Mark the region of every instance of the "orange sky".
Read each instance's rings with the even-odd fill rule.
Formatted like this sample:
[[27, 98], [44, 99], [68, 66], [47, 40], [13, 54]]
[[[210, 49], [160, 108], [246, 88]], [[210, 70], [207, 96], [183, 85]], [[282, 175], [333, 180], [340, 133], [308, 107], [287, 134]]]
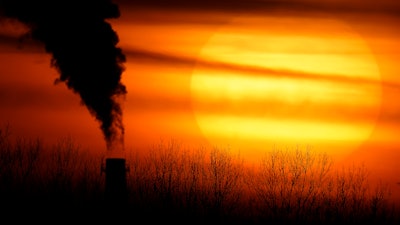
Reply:
[[[400, 143], [397, 135], [400, 131], [400, 70], [398, 63], [400, 50], [398, 26], [400, 19], [395, 13], [400, 11], [400, 4], [395, 1], [345, 1], [331, 0], [321, 4], [311, 0], [283, 1], [278, 4], [272, 4], [268, 1], [233, 1], [229, 4], [223, 1], [195, 1], [191, 3], [175, 0], [169, 5], [160, 5], [163, 1], [135, 1], [129, 4], [122, 0], [116, 2], [120, 4], [121, 17], [110, 21], [120, 37], [120, 45], [127, 57], [123, 77], [128, 93], [123, 104], [126, 151], [142, 151], [162, 139], [177, 139], [188, 145], [209, 144], [230, 147], [250, 160], [257, 160], [262, 154], [275, 146], [282, 147], [293, 146], [297, 144], [310, 145], [317, 151], [324, 151], [346, 162], [365, 161], [375, 176], [388, 181], [395, 191], [399, 189], [400, 173]], [[80, 99], [62, 84], [53, 84], [58, 74], [50, 65], [50, 57], [39, 44], [29, 41], [25, 44], [19, 44], [16, 37], [24, 30], [7, 22], [0, 22], [0, 122], [10, 123], [13, 133], [17, 135], [42, 138], [50, 143], [65, 135], [72, 135], [82, 146], [100, 151], [105, 151], [105, 143], [97, 123], [84, 106], [80, 104]]]

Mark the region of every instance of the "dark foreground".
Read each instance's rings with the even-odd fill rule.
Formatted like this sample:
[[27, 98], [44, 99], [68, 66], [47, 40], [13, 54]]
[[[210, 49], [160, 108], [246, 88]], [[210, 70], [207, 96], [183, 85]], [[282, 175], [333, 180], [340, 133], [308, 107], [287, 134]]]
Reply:
[[[330, 159], [326, 155], [299, 149], [291, 152], [279, 151], [272, 152], [264, 157], [257, 168], [250, 168], [244, 165], [242, 160], [223, 149], [187, 149], [174, 142], [162, 143], [149, 150], [149, 154], [145, 156], [132, 155], [126, 158], [126, 168], [117, 173], [119, 178], [108, 180], [104, 170], [105, 158], [100, 155], [90, 155], [70, 139], [62, 139], [56, 146], [46, 147], [41, 141], [19, 139], [15, 142], [0, 135], [0, 216], [4, 221], [29, 223], [33, 222], [57, 224], [82, 222], [99, 223], [111, 222], [115, 224], [157, 224], [162, 223], [185, 224], [297, 224], [354, 224], [371, 225], [400, 224], [398, 207], [390, 200], [390, 191], [385, 184], [372, 185], [368, 180], [368, 173], [361, 165], [337, 171], [332, 169]], [[121, 176], [124, 180], [122, 187], [107, 193], [107, 184], [119, 186]]]

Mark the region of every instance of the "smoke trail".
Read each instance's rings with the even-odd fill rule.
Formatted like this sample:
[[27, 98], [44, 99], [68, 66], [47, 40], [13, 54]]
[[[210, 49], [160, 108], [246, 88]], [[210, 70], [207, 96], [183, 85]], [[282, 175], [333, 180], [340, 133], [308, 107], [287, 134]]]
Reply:
[[118, 18], [120, 14], [118, 6], [110, 0], [0, 0], [0, 10], [3, 17], [16, 19], [29, 27], [28, 36], [43, 43], [47, 52], [52, 54], [51, 66], [57, 69], [59, 73], [56, 83], [63, 82], [75, 93], [79, 94], [81, 101], [88, 109], [91, 114], [98, 120], [107, 145], [107, 149], [111, 150], [117, 146], [123, 145], [124, 128], [122, 120], [122, 109], [119, 101], [126, 95], [126, 88], [121, 82], [121, 75], [124, 70], [123, 64], [126, 59], [120, 48], [116, 47], [119, 40], [116, 33], [105, 19]]

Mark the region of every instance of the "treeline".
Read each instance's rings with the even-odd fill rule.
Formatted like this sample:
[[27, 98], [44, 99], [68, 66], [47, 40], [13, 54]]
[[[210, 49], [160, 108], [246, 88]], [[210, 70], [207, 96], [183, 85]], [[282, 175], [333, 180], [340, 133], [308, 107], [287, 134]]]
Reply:
[[142, 224], [137, 221], [149, 224], [157, 221], [193, 224], [400, 224], [398, 212], [390, 197], [390, 189], [384, 184], [373, 184], [369, 181], [367, 169], [361, 165], [335, 170], [332, 159], [326, 154], [302, 148], [269, 151], [258, 165], [248, 166], [240, 155], [223, 148], [187, 147], [176, 141], [156, 143], [144, 156], [133, 152], [126, 156], [128, 193], [126, 204], [122, 206], [108, 205], [104, 197], [105, 174], [100, 171], [106, 156], [99, 154], [92, 154], [79, 146], [72, 138], [62, 138], [54, 146], [45, 146], [43, 141], [20, 138], [11, 139], [7, 129], [0, 129], [0, 202], [4, 217], [10, 212], [29, 213], [51, 213], [70, 219], [76, 216], [88, 215], [98, 219], [113, 212], [113, 216], [123, 217], [127, 223]]

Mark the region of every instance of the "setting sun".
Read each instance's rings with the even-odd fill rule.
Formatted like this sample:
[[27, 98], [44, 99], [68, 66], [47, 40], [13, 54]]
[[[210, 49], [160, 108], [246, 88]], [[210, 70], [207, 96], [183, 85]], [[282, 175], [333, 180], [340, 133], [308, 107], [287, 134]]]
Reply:
[[[194, 70], [191, 82], [192, 98], [197, 120], [205, 136], [216, 145], [228, 145], [235, 150], [246, 149], [246, 154], [250, 154], [249, 145], [255, 151], [265, 151], [265, 147], [272, 143], [280, 145], [306, 144], [311, 146], [328, 143], [333, 141], [343, 143], [341, 149], [330, 149], [329, 153], [341, 155], [348, 154], [369, 137], [375, 125], [381, 106], [381, 80], [378, 66], [370, 49], [360, 36], [341, 20], [286, 17], [281, 18], [259, 17], [237, 17], [213, 34], [202, 48], [198, 58], [198, 63]], [[348, 77], [371, 81], [367, 84], [352, 81]], [[211, 67], [202, 61], [219, 63], [219, 67]]]

